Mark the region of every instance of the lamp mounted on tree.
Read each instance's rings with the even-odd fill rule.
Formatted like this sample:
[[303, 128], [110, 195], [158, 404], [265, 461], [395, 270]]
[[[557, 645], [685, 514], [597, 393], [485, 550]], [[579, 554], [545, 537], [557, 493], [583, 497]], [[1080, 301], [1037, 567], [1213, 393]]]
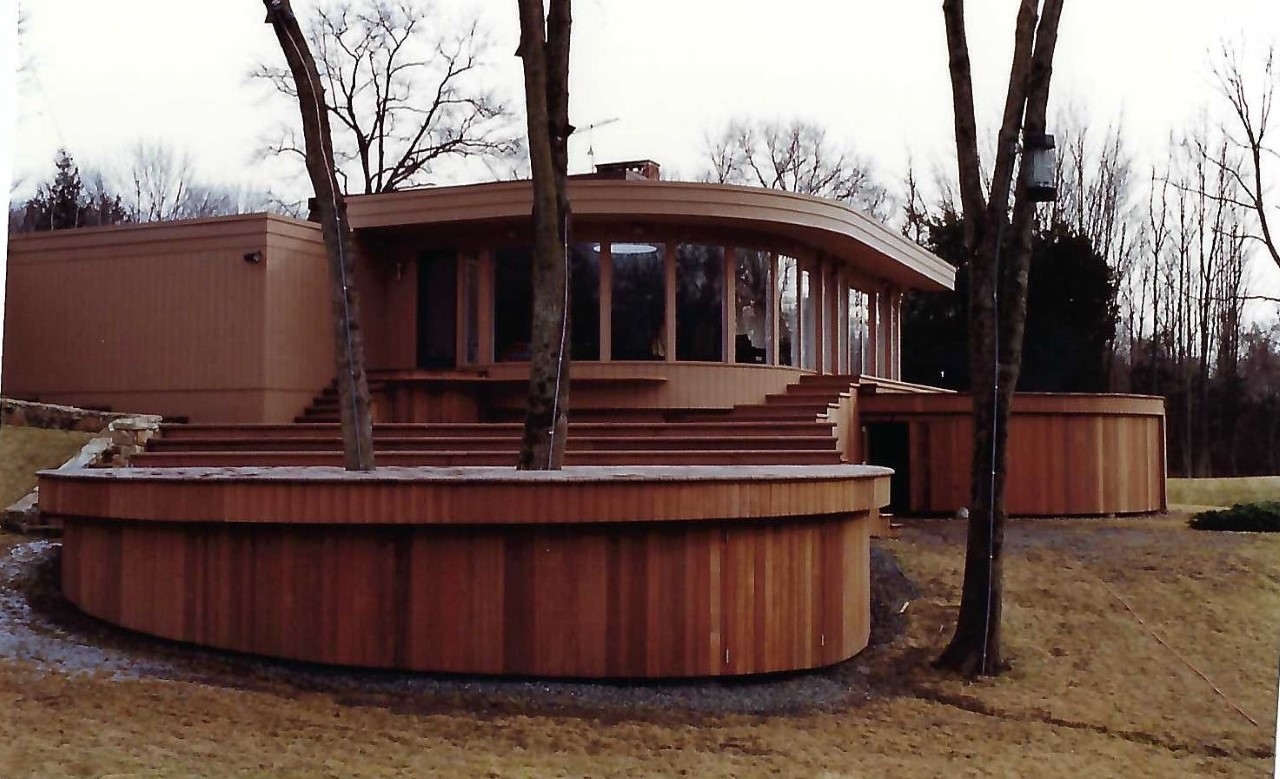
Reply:
[[1052, 134], [1028, 134], [1024, 140], [1024, 153], [1026, 157], [1027, 183], [1027, 197], [1034, 203], [1053, 202], [1057, 200], [1056, 176], [1057, 162], [1055, 140]]

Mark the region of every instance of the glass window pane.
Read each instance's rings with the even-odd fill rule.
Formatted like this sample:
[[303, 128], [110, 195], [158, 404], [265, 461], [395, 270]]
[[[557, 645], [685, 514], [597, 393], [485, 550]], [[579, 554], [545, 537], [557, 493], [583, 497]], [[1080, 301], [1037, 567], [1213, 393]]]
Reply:
[[479, 258], [473, 253], [462, 254], [464, 290], [463, 294], [464, 358], [465, 363], [474, 364], [478, 362], [479, 340], [479, 304], [480, 300], [479, 279]]
[[613, 360], [665, 360], [665, 273], [664, 264], [665, 248], [662, 244], [634, 243], [623, 242], [611, 244], [612, 282], [611, 347]]
[[849, 288], [842, 284], [837, 276], [836, 281], [836, 291], [837, 297], [834, 310], [835, 320], [833, 327], [833, 347], [836, 353], [837, 372], [841, 374], [849, 374], [849, 354], [848, 343], [849, 325], [848, 321], [849, 303]]
[[793, 257], [779, 256], [778, 261], [779, 287], [778, 297], [779, 305], [779, 329], [778, 364], [794, 366], [799, 364], [800, 341], [799, 336], [797, 276], [797, 262]]
[[571, 274], [571, 315], [570, 352], [573, 360], [598, 360], [600, 353], [600, 325], [599, 304], [600, 282], [600, 248], [598, 244], [576, 244], [570, 247]]
[[528, 361], [530, 354], [532, 303], [532, 288], [531, 271], [532, 251], [528, 246], [503, 248], [494, 251], [494, 356], [496, 361]]
[[868, 321], [874, 324], [874, 340], [869, 339], [868, 349], [872, 354], [871, 360], [874, 364], [874, 374], [878, 376], [885, 376], [885, 357], [884, 346], [886, 333], [885, 328], [885, 323], [881, 315], [881, 295], [884, 293], [877, 292], [869, 294], [868, 305]]
[[737, 311], [736, 317], [735, 362], [743, 363], [767, 364], [773, 362], [773, 344], [772, 340], [773, 310], [770, 304], [770, 291], [772, 287], [771, 255], [765, 251], [739, 248], [735, 250], [736, 260], [736, 285], [735, 292]]
[[823, 370], [827, 373], [837, 373], [839, 339], [837, 333], [837, 324], [833, 317], [835, 310], [833, 303], [836, 293], [836, 286], [831, 275], [824, 271], [816, 274], [814, 278], [816, 283], [821, 285], [820, 294], [816, 294], [816, 299], [820, 301], [819, 308], [819, 316], [822, 339], [822, 348], [821, 352]]
[[723, 360], [724, 247], [689, 244], [681, 244], [676, 247], [676, 348], [678, 360], [719, 362]]
[[801, 328], [802, 358], [801, 367], [810, 370], [816, 369], [816, 352], [815, 348], [816, 318], [815, 297], [813, 287], [814, 276], [808, 270], [802, 270], [800, 274], [800, 304], [803, 321]]
[[866, 307], [866, 295], [858, 290], [852, 288], [849, 292], [848, 311], [848, 319], [849, 369], [851, 373], [862, 374], [865, 366], [864, 357], [867, 334]]

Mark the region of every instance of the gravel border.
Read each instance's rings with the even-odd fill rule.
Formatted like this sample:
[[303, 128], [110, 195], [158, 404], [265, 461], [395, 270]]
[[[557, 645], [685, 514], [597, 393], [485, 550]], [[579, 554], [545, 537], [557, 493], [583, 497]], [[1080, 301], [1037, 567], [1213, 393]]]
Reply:
[[549, 680], [459, 676], [341, 668], [263, 658], [186, 645], [124, 630], [84, 615], [63, 598], [58, 584], [61, 543], [48, 540], [29, 540], [0, 552], [0, 661], [28, 664], [49, 673], [101, 675], [110, 680], [158, 679], [288, 695], [323, 692], [348, 703], [427, 711], [558, 713], [592, 717], [623, 718], [661, 714], [801, 714], [858, 705], [872, 698], [867, 669], [869, 659], [903, 632], [905, 605], [920, 592], [901, 570], [892, 554], [880, 546], [872, 546], [872, 641], [867, 650], [849, 661], [813, 671], [744, 678], [630, 682]]

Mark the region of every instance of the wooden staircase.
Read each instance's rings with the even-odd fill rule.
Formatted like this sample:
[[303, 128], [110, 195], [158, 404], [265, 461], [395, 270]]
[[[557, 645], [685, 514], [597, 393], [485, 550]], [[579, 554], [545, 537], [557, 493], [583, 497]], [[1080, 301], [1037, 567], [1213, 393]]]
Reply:
[[[582, 409], [573, 412], [565, 460], [570, 465], [801, 465], [836, 464], [843, 461], [832, 412], [858, 389], [856, 377], [807, 375], [781, 393], [767, 396], [763, 403], [724, 409]], [[327, 387], [294, 424], [164, 425], [145, 451], [132, 458], [138, 467], [340, 465], [342, 461], [336, 390]], [[410, 466], [511, 465], [516, 461], [521, 432], [521, 423], [511, 420], [470, 423], [377, 424], [373, 433], [378, 465]]]

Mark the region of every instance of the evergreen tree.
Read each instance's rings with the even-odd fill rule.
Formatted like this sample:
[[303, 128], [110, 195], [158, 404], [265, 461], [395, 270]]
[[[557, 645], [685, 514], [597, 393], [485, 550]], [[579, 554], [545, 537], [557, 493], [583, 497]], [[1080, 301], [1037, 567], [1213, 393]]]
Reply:
[[[1018, 391], [1065, 392], [1104, 392], [1108, 390], [1108, 365], [1118, 317], [1115, 277], [1105, 260], [1091, 248], [1089, 241], [1062, 223], [1037, 231], [1033, 237], [1028, 280], [1028, 301], [1023, 362], [1017, 386]], [[927, 223], [928, 249], [957, 266], [956, 293], [909, 292], [904, 301], [902, 331], [904, 380], [968, 392], [970, 385], [967, 354], [968, 332], [968, 268], [964, 260], [963, 233], [959, 218], [951, 212]]]
[[101, 188], [91, 193], [86, 192], [79, 170], [70, 154], [64, 149], [60, 149], [55, 158], [55, 173], [52, 181], [41, 185], [36, 195], [27, 202], [17, 231], [22, 232], [46, 231], [81, 227], [117, 224], [129, 221], [127, 212], [119, 196], [113, 196]]

